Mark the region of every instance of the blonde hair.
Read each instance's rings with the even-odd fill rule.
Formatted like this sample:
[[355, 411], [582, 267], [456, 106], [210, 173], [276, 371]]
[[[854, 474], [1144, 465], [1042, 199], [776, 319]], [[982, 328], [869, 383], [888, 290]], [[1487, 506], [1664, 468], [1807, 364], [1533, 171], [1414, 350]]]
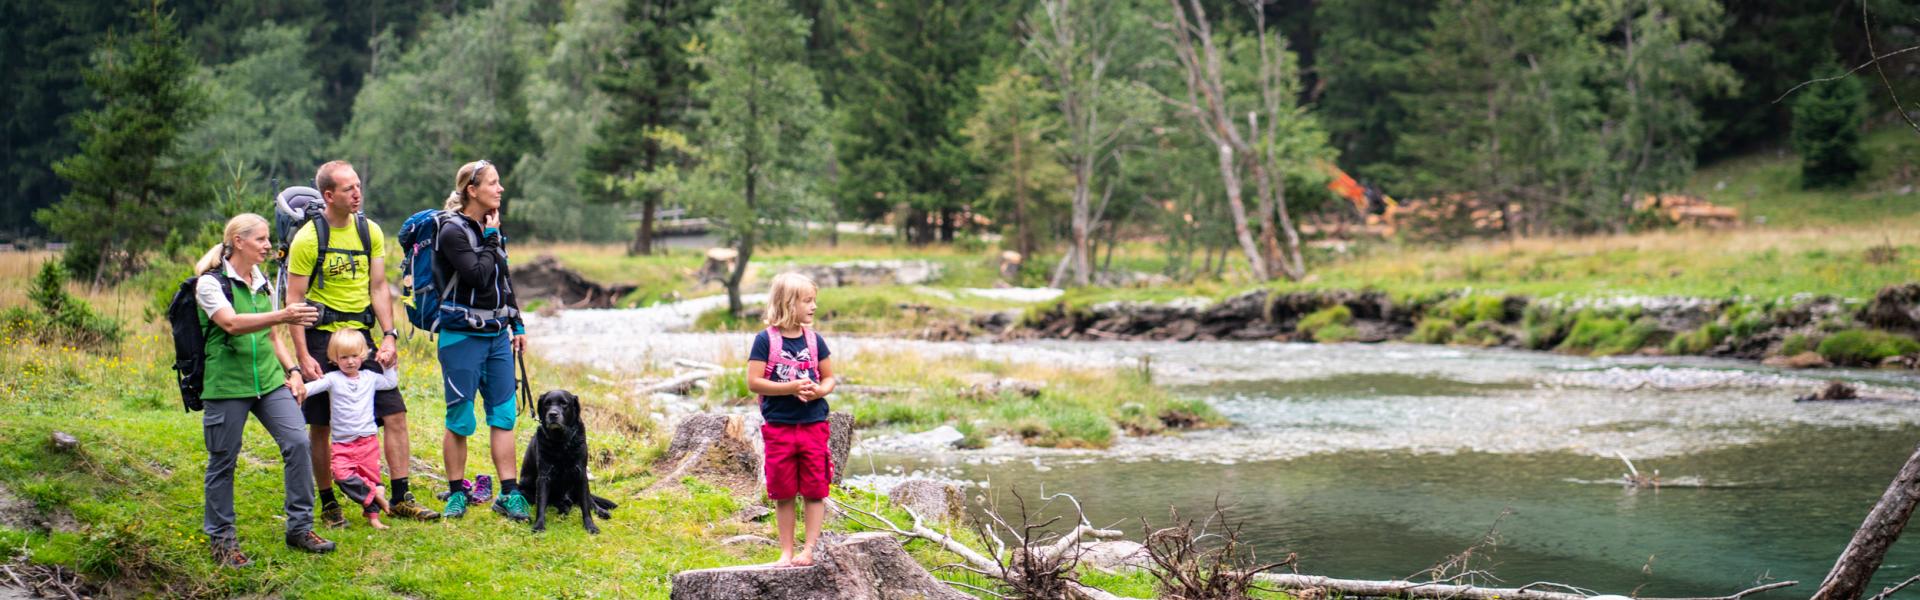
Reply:
[[330, 337], [327, 348], [327, 355], [330, 361], [337, 362], [344, 358], [352, 356], [364, 356], [368, 351], [368, 345], [365, 337], [357, 330], [346, 328], [334, 332]]
[[448, 212], [459, 212], [463, 210], [469, 198], [466, 192], [468, 186], [478, 184], [480, 175], [483, 168], [495, 166], [484, 159], [464, 164], [457, 172], [455, 180], [455, 187], [446, 200], [444, 207]]
[[802, 290], [812, 291], [817, 295], [818, 289], [815, 283], [805, 275], [795, 272], [780, 273], [773, 278], [769, 292], [768, 307], [765, 313], [765, 323], [772, 327], [800, 327], [812, 324], [809, 316], [799, 310], [796, 305], [800, 299]]
[[214, 245], [194, 264], [194, 275], [204, 274], [218, 266], [232, 254], [232, 246], [238, 238], [248, 235], [268, 226], [266, 219], [254, 213], [243, 213], [233, 217], [226, 223], [221, 243]]

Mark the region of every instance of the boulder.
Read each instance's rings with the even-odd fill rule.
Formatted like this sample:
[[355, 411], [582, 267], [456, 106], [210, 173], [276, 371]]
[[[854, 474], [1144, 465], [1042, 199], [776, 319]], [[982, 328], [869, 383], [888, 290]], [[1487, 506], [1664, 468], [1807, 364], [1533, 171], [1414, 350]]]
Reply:
[[1906, 284], [1889, 286], [1879, 291], [1871, 302], [1861, 310], [1860, 319], [1868, 324], [1877, 328], [1907, 333], [1920, 332], [1920, 283], [1908, 283]]
[[954, 590], [936, 579], [906, 553], [898, 540], [889, 534], [868, 532], [845, 535], [825, 533], [816, 551], [816, 564], [810, 567], [777, 568], [761, 566], [732, 567], [686, 571], [674, 575], [670, 595], [672, 600], [731, 600], [743, 598], [759, 598], [793, 600], [891, 600], [896, 599], [971, 600], [970, 596]]
[[761, 454], [746, 430], [745, 419], [742, 415], [696, 414], [687, 417], [676, 428], [666, 455], [654, 466], [654, 472], [662, 474], [654, 489], [676, 487], [685, 477], [693, 477], [705, 482], [727, 488], [737, 496], [757, 497], [763, 494]]
[[896, 505], [910, 509], [916, 514], [929, 521], [946, 522], [958, 522], [964, 515], [965, 508], [963, 495], [957, 485], [925, 479], [909, 479], [893, 487], [888, 493], [889, 499]]
[[1111, 571], [1122, 570], [1139, 570], [1153, 567], [1153, 562], [1146, 547], [1140, 543], [1123, 540], [1111, 540], [1082, 545], [1079, 561], [1084, 564]]

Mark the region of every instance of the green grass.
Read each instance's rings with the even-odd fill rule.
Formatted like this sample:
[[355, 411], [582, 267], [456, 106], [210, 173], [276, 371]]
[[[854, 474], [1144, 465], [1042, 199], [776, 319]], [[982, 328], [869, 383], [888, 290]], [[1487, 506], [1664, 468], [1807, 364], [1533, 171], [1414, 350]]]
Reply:
[[1837, 365], [1871, 366], [1888, 357], [1920, 353], [1920, 342], [1909, 337], [1882, 331], [1853, 329], [1839, 332], [1826, 337], [1817, 345], [1817, 352]]
[[[288, 550], [281, 542], [281, 482], [277, 450], [259, 428], [250, 426], [235, 482], [242, 547], [257, 564], [246, 570], [220, 570], [208, 560], [199, 527], [204, 456], [198, 414], [182, 413], [165, 362], [151, 358], [170, 352], [159, 325], [143, 325], [117, 348], [99, 353], [41, 344], [11, 331], [0, 339], [0, 423], [0, 482], [38, 507], [70, 511], [83, 527], [79, 532], [40, 533], [0, 528], [0, 546], [27, 553], [34, 562], [66, 565], [98, 580], [109, 579], [166, 597], [219, 597], [265, 593], [289, 598], [466, 597], [666, 597], [672, 574], [683, 570], [769, 561], [774, 549], [722, 547], [718, 540], [744, 533], [771, 535], [771, 525], [732, 523], [728, 517], [741, 506], [726, 492], [694, 482], [670, 493], [645, 493], [655, 479], [648, 466], [664, 451], [665, 435], [645, 414], [649, 406], [602, 376], [596, 384], [586, 369], [532, 361], [531, 370], [542, 387], [564, 387], [583, 397], [594, 438], [596, 491], [623, 504], [594, 539], [580, 530], [577, 517], [553, 519], [543, 535], [481, 511], [461, 521], [426, 523], [389, 520], [394, 529], [377, 533], [356, 516], [348, 528], [321, 532], [341, 545], [337, 553], [316, 557]], [[441, 405], [437, 365], [420, 357], [431, 356], [431, 341], [418, 337], [402, 346], [402, 389], [409, 401], [413, 455], [438, 470]], [[1031, 410], [1062, 445], [1102, 442], [1113, 432], [1093, 396], [1131, 387], [1074, 384], [1046, 394]], [[55, 429], [83, 440], [78, 453], [55, 451], [46, 441]], [[416, 469], [414, 480], [422, 498], [444, 485]], [[950, 563], [953, 557], [925, 550], [916, 553], [929, 566]], [[471, 443], [469, 465], [485, 465], [485, 444]], [[882, 404], [873, 398], [850, 401], [856, 413]], [[865, 497], [857, 491], [835, 490], [845, 502]], [[930, 402], [896, 414], [916, 415], [936, 405]], [[855, 363], [850, 371], [891, 369]], [[1021, 374], [1004, 365], [976, 365]], [[855, 529], [851, 522], [837, 522], [834, 529]], [[991, 400], [982, 406], [1003, 407], [1009, 403]]]
[[1836, 189], [1803, 189], [1800, 184], [1798, 158], [1789, 152], [1758, 152], [1701, 167], [1682, 190], [1718, 204], [1737, 208], [1749, 223], [1759, 218], [1772, 227], [1818, 227], [1865, 224], [1883, 220], [1920, 216], [1920, 192], [1899, 195], [1900, 188], [1918, 183], [1915, 166], [1920, 166], [1920, 135], [1901, 124], [1878, 127], [1863, 138], [1863, 147], [1872, 164], [1854, 185]]

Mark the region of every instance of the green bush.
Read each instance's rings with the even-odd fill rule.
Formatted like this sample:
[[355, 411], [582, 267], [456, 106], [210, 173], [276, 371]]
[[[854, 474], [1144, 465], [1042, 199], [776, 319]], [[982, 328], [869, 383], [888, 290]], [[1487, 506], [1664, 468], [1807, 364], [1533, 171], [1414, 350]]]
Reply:
[[1644, 346], [1660, 331], [1656, 323], [1646, 318], [1630, 322], [1625, 319], [1605, 316], [1590, 311], [1581, 314], [1576, 320], [1570, 332], [1557, 349], [1564, 351], [1582, 351], [1601, 356], [1633, 352]]
[[1434, 317], [1429, 317], [1419, 322], [1409, 340], [1417, 343], [1436, 344], [1444, 344], [1450, 342], [1454, 335], [1456, 330], [1455, 322], [1450, 319]]
[[1352, 320], [1351, 310], [1343, 305], [1334, 305], [1302, 317], [1296, 329], [1318, 343], [1331, 343], [1352, 339], [1356, 333], [1349, 325]]
[[1469, 323], [1474, 321], [1489, 320], [1498, 322], [1506, 320], [1504, 301], [1502, 297], [1493, 295], [1474, 295], [1454, 299], [1447, 304], [1448, 315], [1455, 323]]
[[[1868, 164], [1868, 156], [1862, 147], [1862, 129], [1867, 119], [1866, 90], [1858, 78], [1844, 76], [1809, 87], [1792, 101], [1790, 142], [1801, 158], [1801, 185], [1807, 188], [1843, 186], [1852, 183]], [[1829, 67], [1825, 74], [1840, 74], [1836, 68]]]
[[46, 261], [30, 286], [28, 296], [38, 310], [37, 314], [20, 309], [7, 311], [3, 318], [9, 328], [18, 330], [46, 343], [70, 344], [77, 347], [96, 348], [118, 344], [122, 336], [120, 324], [115, 320], [95, 313], [89, 304], [66, 291], [67, 271], [61, 260]]
[[1908, 337], [1877, 330], [1852, 329], [1833, 334], [1820, 342], [1816, 350], [1828, 360], [1838, 365], [1865, 366], [1875, 365], [1884, 358], [1920, 352], [1920, 342]]

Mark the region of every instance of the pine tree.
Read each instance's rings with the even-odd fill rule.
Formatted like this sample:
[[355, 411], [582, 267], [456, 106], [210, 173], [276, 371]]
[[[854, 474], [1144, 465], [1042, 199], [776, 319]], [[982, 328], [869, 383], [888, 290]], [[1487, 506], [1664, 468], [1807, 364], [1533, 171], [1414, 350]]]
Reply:
[[1423, 51], [1421, 31], [1432, 24], [1433, 0], [1382, 2], [1371, 0], [1329, 0], [1316, 4], [1313, 18], [1321, 31], [1314, 66], [1324, 90], [1318, 98], [1317, 110], [1342, 158], [1342, 166], [1359, 177], [1376, 179], [1388, 175], [1399, 137], [1413, 126], [1411, 112], [1394, 98], [1408, 92], [1421, 76], [1417, 62]]
[[172, 231], [197, 215], [196, 210], [210, 203], [210, 166], [179, 141], [182, 135], [207, 115], [206, 94], [194, 76], [197, 67], [171, 17], [154, 6], [141, 15], [143, 26], [124, 49], [111, 34], [84, 79], [101, 104], [73, 117], [74, 130], [84, 137], [79, 153], [56, 162], [53, 170], [72, 187], [57, 205], [34, 212], [37, 220], [71, 244], [63, 259], [75, 275], [97, 281], [119, 279], [141, 264], [145, 252], [157, 248]]
[[[1867, 166], [1869, 160], [1861, 147], [1861, 130], [1865, 120], [1865, 88], [1855, 77], [1844, 77], [1833, 81], [1813, 84], [1798, 92], [1798, 97], [1793, 100], [1791, 140], [1793, 148], [1801, 157], [1801, 184], [1807, 188], [1843, 186], [1852, 183]], [[1829, 68], [1825, 76], [1831, 77], [1841, 73], [1836, 69]]]
[[795, 231], [793, 226], [820, 213], [821, 203], [815, 189], [826, 147], [822, 126], [825, 114], [818, 85], [805, 63], [806, 21], [787, 8], [784, 0], [741, 0], [717, 8], [701, 29], [701, 42], [693, 61], [708, 79], [695, 86], [696, 100], [709, 108], [699, 130], [704, 159], [696, 172], [693, 197], [700, 212], [711, 220], [739, 252], [733, 269], [725, 278], [731, 314], [741, 313], [740, 284], [758, 242], [783, 242]]
[[614, 53], [612, 67], [593, 83], [612, 98], [612, 118], [597, 130], [599, 140], [587, 150], [587, 168], [580, 174], [582, 190], [603, 202], [641, 201], [642, 217], [628, 250], [629, 254], [651, 254], [654, 219], [663, 196], [657, 186], [638, 184], [640, 180], [686, 162], [687, 157], [662, 141], [666, 130], [684, 135], [696, 124], [697, 114], [691, 91], [697, 76], [689, 62], [688, 49], [697, 25], [712, 9], [706, 0], [631, 0], [626, 11], [625, 43]]
[[1072, 176], [1059, 161], [1057, 137], [1061, 126], [1057, 113], [1057, 96], [1043, 88], [1039, 78], [1016, 67], [1007, 68], [991, 83], [980, 88], [978, 108], [963, 129], [976, 162], [987, 167], [985, 194], [987, 205], [975, 208], [994, 217], [1002, 225], [1001, 232], [1013, 240], [1012, 247], [1030, 261], [1038, 247], [1037, 236], [1059, 212], [1061, 190], [1072, 189]]
[[908, 210], [898, 218], [910, 243], [922, 244], [952, 237], [957, 211], [976, 195], [977, 171], [965, 149], [960, 131], [972, 105], [988, 51], [996, 7], [954, 0], [906, 0], [864, 3], [852, 16], [853, 37], [860, 42], [848, 51], [852, 71], [839, 77], [840, 113], [845, 119], [835, 146], [842, 166], [840, 192], [843, 214], [874, 220], [903, 204]]

